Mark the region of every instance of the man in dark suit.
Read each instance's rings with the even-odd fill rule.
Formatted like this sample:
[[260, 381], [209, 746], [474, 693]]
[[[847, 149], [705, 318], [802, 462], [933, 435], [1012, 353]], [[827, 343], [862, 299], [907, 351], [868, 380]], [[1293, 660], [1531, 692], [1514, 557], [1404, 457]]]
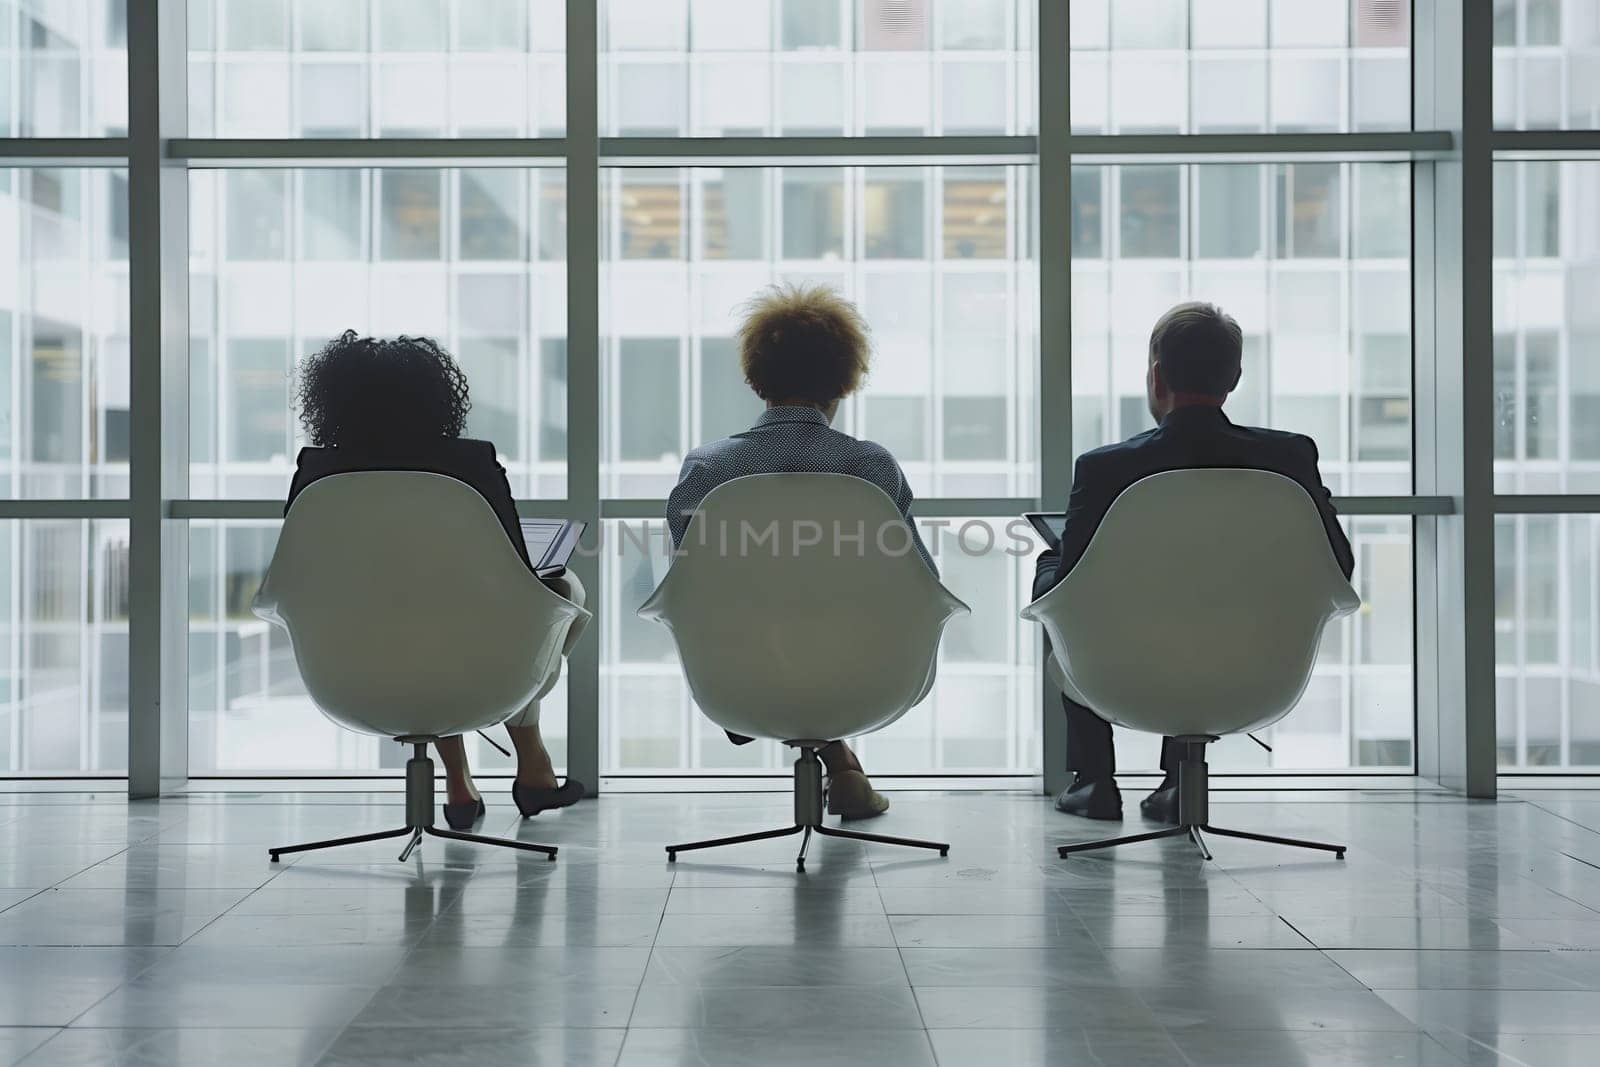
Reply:
[[[1201, 468], [1237, 468], [1267, 470], [1293, 479], [1303, 486], [1319, 508], [1332, 550], [1347, 578], [1354, 570], [1354, 556], [1319, 472], [1317, 445], [1305, 435], [1235, 425], [1221, 411], [1242, 374], [1242, 332], [1236, 321], [1212, 304], [1186, 303], [1173, 307], [1158, 320], [1150, 336], [1147, 387], [1148, 406], [1157, 428], [1078, 457], [1060, 548], [1040, 555], [1032, 594], [1036, 599], [1062, 580], [1079, 560], [1116, 497], [1140, 479], [1167, 470]], [[1115, 761], [1111, 726], [1088, 708], [1062, 695], [1068, 723], [1068, 768], [1074, 771], [1074, 782], [1055, 799], [1057, 810], [1094, 819], [1120, 820], [1123, 802], [1114, 779]], [[1169, 737], [1162, 742], [1161, 767], [1166, 776], [1160, 787], [1140, 804], [1143, 815], [1166, 822], [1176, 822], [1178, 749]]]

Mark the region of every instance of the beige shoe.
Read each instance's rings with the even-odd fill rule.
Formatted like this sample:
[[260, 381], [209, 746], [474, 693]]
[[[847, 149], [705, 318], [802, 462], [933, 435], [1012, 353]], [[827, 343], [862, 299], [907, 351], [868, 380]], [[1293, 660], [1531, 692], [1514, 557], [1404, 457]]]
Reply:
[[889, 800], [874, 789], [867, 775], [860, 771], [843, 771], [831, 776], [827, 793], [827, 813], [847, 819], [863, 819], [875, 817], [887, 811], [890, 805]]

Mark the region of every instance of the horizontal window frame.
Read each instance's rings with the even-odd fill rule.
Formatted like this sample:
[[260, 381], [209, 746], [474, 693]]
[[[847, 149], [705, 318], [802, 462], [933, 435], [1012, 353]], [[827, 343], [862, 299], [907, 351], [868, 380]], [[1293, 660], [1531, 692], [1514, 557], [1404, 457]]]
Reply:
[[[963, 162], [1029, 164], [1038, 162], [1038, 135], [987, 136], [737, 137], [600, 137], [598, 154], [600, 166], [682, 166], [735, 160], [752, 167], [813, 158], [833, 165], [891, 160], [901, 163], [958, 164]], [[431, 162], [446, 166], [513, 165], [565, 159], [573, 151], [565, 137], [557, 138], [176, 138], [165, 142], [166, 160], [198, 168], [310, 166], [359, 161], [362, 166], [414, 166]], [[1245, 134], [1067, 134], [1068, 157], [1085, 162], [1113, 162], [1129, 159], [1180, 159], [1192, 162], [1250, 156], [1269, 162], [1286, 158], [1334, 158], [1346, 161], [1399, 161], [1450, 158], [1456, 147], [1454, 133], [1444, 130], [1369, 133]]]
[[[1039, 157], [1038, 135], [970, 136], [756, 137], [600, 137], [599, 166], [776, 165], [801, 161], [827, 165], [867, 164], [889, 160], [902, 164], [1037, 164]], [[574, 152], [567, 138], [174, 138], [164, 141], [162, 157], [169, 164], [195, 168], [304, 168], [322, 166], [402, 167], [551, 166], [564, 163]], [[1083, 163], [1237, 160], [1241, 155], [1263, 163], [1292, 159], [1356, 161], [1424, 161], [1454, 158], [1457, 140], [1450, 130], [1422, 130], [1374, 133], [1114, 134], [1067, 134], [1068, 158]], [[131, 150], [128, 137], [112, 138], [0, 138], [0, 167], [125, 166]], [[1583, 131], [1506, 131], [1495, 135], [1495, 152], [1569, 152], [1600, 155], [1600, 134]]]
[[111, 138], [0, 138], [0, 168], [52, 168], [72, 166], [99, 167], [126, 167], [131, 151], [131, 140], [126, 137]]
[[[987, 518], [1014, 517], [1026, 511], [1041, 510], [1041, 501], [1035, 497], [929, 497], [919, 498], [912, 509], [916, 518]], [[252, 520], [282, 518], [283, 502], [275, 499], [213, 499], [192, 498], [169, 500], [165, 517], [177, 520]], [[1455, 499], [1447, 496], [1406, 495], [1402, 496], [1334, 496], [1333, 501], [1341, 516], [1438, 516], [1455, 514]], [[661, 519], [666, 513], [666, 500], [654, 498], [605, 498], [600, 501], [599, 519]], [[516, 503], [519, 514], [532, 518], [583, 518], [565, 499], [519, 498]], [[0, 517], [126, 517], [126, 502], [109, 502], [120, 506], [121, 511], [92, 514], [6, 515], [0, 510]], [[1600, 511], [1600, 497], [1596, 497], [1591, 510]], [[108, 502], [89, 501], [84, 506], [97, 507]], [[72, 504], [76, 502], [49, 502], [56, 504]], [[18, 502], [24, 509], [29, 502]]]

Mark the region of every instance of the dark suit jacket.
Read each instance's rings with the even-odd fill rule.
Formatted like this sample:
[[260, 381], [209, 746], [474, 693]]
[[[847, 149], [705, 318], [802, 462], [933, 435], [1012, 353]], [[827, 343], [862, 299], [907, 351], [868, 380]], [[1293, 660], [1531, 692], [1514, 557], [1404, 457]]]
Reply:
[[527, 550], [505, 469], [499, 464], [493, 443], [476, 439], [440, 439], [436, 441], [408, 442], [397, 444], [303, 448], [298, 456], [297, 468], [285, 506], [285, 514], [303, 488], [321, 478], [340, 473], [393, 470], [418, 471], [446, 475], [470, 485], [489, 503], [521, 558], [528, 563]]
[[1332, 549], [1346, 578], [1354, 572], [1354, 557], [1349, 543], [1339, 525], [1337, 513], [1319, 475], [1317, 445], [1307, 436], [1275, 430], [1235, 426], [1219, 408], [1192, 406], [1173, 411], [1158, 428], [1084, 454], [1077, 461], [1060, 552], [1046, 551], [1040, 555], [1033, 591], [1036, 599], [1064, 578], [1081, 557], [1115, 498], [1140, 479], [1162, 471], [1202, 468], [1236, 468], [1265, 470], [1292, 478], [1305, 488], [1320, 511]]

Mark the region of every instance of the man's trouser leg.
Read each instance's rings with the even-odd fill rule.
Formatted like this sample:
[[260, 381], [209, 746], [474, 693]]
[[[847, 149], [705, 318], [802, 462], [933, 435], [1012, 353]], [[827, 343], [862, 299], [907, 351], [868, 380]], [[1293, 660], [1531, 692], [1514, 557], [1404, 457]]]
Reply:
[[1177, 785], [1178, 767], [1183, 757], [1185, 745], [1176, 741], [1171, 737], [1163, 737], [1160, 759], [1160, 767], [1165, 777], [1163, 788], [1167, 785]]
[[1115, 772], [1115, 757], [1111, 725], [1088, 708], [1063, 694], [1062, 701], [1067, 720], [1067, 768], [1086, 779], [1099, 780], [1109, 779]]
[[[1063, 692], [1062, 702], [1067, 721], [1067, 769], [1088, 779], [1103, 780], [1114, 775], [1116, 767], [1112, 726], [1086, 706], [1073, 700]], [[1174, 785], [1184, 748], [1169, 737], [1163, 737], [1159, 767]], [[1049, 639], [1045, 638], [1045, 655], [1051, 655]]]
[[[1066, 764], [1067, 769], [1088, 780], [1103, 780], [1111, 778], [1115, 771], [1115, 759], [1111, 725], [1088, 708], [1062, 693], [1061, 698], [1067, 722], [1067, 741]], [[1053, 653], [1049, 636], [1044, 635], [1044, 652], [1047, 660]]]

